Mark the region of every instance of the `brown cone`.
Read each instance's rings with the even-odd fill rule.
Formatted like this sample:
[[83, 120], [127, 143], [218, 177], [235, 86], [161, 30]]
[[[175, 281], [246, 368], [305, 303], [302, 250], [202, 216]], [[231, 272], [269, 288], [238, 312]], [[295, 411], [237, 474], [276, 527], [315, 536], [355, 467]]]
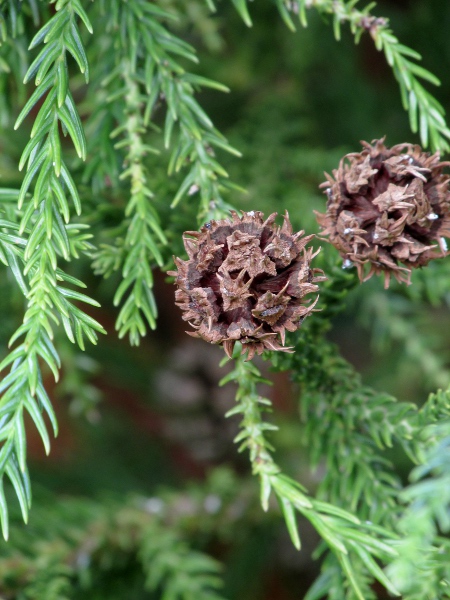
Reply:
[[359, 153], [348, 154], [341, 161], [338, 169], [333, 171], [333, 178], [326, 173], [327, 181], [322, 184], [328, 197], [326, 214], [316, 213], [322, 232], [339, 251], [344, 260], [344, 269], [355, 264], [361, 281], [366, 281], [374, 274], [384, 274], [386, 289], [389, 285], [391, 273], [400, 282], [410, 283], [411, 269], [424, 266], [432, 259], [448, 255], [445, 237], [450, 237], [450, 206], [449, 175], [443, 173], [443, 168], [450, 163], [440, 161], [439, 153], [432, 155], [423, 151], [418, 145], [402, 144], [387, 149], [382, 138], [371, 143], [362, 142], [364, 149]]
[[304, 297], [319, 290], [316, 283], [325, 279], [321, 269], [310, 269], [310, 263], [316, 254], [311, 247], [305, 247], [314, 236], [303, 237], [304, 231], [293, 234], [287, 211], [281, 228], [273, 223], [278, 213], [273, 213], [264, 221], [263, 213], [252, 211], [239, 215], [233, 211], [231, 219], [212, 221], [203, 226], [200, 232], [186, 232], [184, 238], [185, 247], [189, 257], [187, 261], [174, 258], [178, 270], [168, 273], [176, 277], [176, 304], [183, 310], [183, 318], [197, 330], [188, 334], [215, 344], [222, 344], [226, 353], [231, 356], [236, 341], [242, 342], [242, 353], [248, 352], [248, 360], [267, 349], [289, 351], [284, 345], [286, 330], [293, 331], [299, 328], [304, 318], [313, 311], [318, 298], [312, 303]]

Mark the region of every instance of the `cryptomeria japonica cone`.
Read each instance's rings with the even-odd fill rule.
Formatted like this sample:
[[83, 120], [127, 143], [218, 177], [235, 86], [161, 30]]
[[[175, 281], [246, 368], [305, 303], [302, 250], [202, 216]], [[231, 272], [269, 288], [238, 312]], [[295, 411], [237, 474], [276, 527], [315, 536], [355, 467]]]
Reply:
[[322, 234], [338, 249], [344, 260], [344, 267], [356, 266], [360, 280], [365, 281], [375, 274], [384, 274], [386, 289], [389, 285], [391, 273], [399, 282], [410, 283], [411, 269], [424, 266], [432, 259], [448, 255], [445, 237], [450, 236], [450, 176], [443, 173], [443, 168], [450, 165], [447, 161], [441, 163], [439, 153], [432, 155], [422, 150], [418, 145], [400, 144], [387, 149], [382, 138], [371, 143], [362, 142], [364, 149], [359, 153], [348, 154], [341, 161], [339, 166], [321, 187], [325, 187], [328, 200], [325, 214], [317, 214], [318, 221], [323, 230]]
[[286, 331], [294, 331], [299, 328], [303, 319], [313, 311], [318, 297], [312, 302], [307, 296], [318, 291], [317, 282], [324, 280], [322, 270], [310, 268], [311, 261], [317, 253], [308, 244], [314, 236], [304, 236], [304, 231], [294, 233], [286, 211], [282, 227], [274, 224], [277, 214], [273, 213], [265, 220], [261, 211], [244, 212], [241, 217], [235, 212], [231, 212], [231, 218], [207, 223], [199, 232], [185, 232], [184, 243], [189, 257], [187, 261], [174, 258], [178, 270], [168, 273], [176, 277], [176, 302], [183, 312], [183, 319], [189, 322], [195, 330], [191, 335], [215, 344], [222, 344], [227, 355], [231, 357], [236, 341], [242, 342], [242, 353], [248, 352], [248, 360], [267, 349], [289, 351], [284, 345]]

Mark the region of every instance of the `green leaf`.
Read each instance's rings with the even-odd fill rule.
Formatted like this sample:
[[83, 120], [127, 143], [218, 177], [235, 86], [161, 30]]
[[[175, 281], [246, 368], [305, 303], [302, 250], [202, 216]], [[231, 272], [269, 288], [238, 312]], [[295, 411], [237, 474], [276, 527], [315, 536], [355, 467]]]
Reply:
[[17, 375], [17, 369], [15, 368], [16, 364], [13, 364], [10, 373], [0, 381], [0, 393], [8, 389], [11, 385], [16, 385], [16, 387], [20, 387], [23, 385], [23, 381], [18, 380]]
[[37, 361], [36, 356], [33, 352], [30, 352], [27, 357], [26, 363], [27, 367], [26, 373], [29, 387], [32, 395], [35, 394], [40, 372], [39, 366]]
[[72, 0], [72, 3], [73, 9], [77, 14], [83, 22], [86, 28], [91, 35], [93, 32], [93, 28], [87, 15], [84, 9], [81, 4], [78, 0]]
[[[73, 276], [66, 273], [60, 269], [57, 269], [57, 279], [60, 281], [64, 281], [68, 283], [72, 284], [78, 287], [84, 288], [88, 287], [83, 282]], [[80, 229], [84, 227], [81, 224], [76, 226], [80, 228]], [[68, 230], [70, 230], [70, 226], [69, 224]]]
[[252, 27], [252, 23], [251, 18], [249, 14], [246, 0], [232, 0], [233, 3], [244, 22], [248, 27]]
[[86, 141], [81, 122], [77, 113], [70, 94], [70, 92], [66, 97], [64, 105], [57, 109], [58, 116], [66, 128], [74, 144], [77, 154], [82, 160], [86, 160]]
[[40, 99], [53, 84], [53, 74], [49, 73], [35, 90], [32, 94], [17, 118], [14, 127], [15, 131], [20, 126], [23, 121], [32, 109], [37, 103]]
[[48, 416], [52, 425], [55, 437], [57, 436], [58, 432], [58, 426], [56, 416], [49, 398], [40, 380], [36, 389], [36, 395], [43, 409], [44, 409]]
[[19, 163], [19, 171], [21, 171], [29, 159], [31, 164], [34, 156], [39, 153], [42, 147], [42, 143], [45, 137], [48, 133], [51, 126], [50, 122], [47, 122], [41, 130], [37, 134], [37, 135], [30, 139], [24, 149]]
[[106, 334], [106, 332], [102, 325], [94, 319], [76, 307], [76, 306], [72, 305], [71, 310], [74, 318], [82, 322], [87, 326], [94, 330], [104, 334]]
[[419, 53], [412, 49], [397, 42], [396, 47], [397, 51], [401, 53], [402, 55], [411, 57], [412, 58], [416, 60], [420, 60], [423, 58], [422, 57]]
[[81, 213], [81, 204], [77, 189], [73, 180], [71, 176], [64, 163], [61, 163], [61, 175], [70, 193], [75, 206], [76, 212], [79, 216]]
[[8, 264], [22, 292], [26, 296], [28, 293], [28, 288], [23, 277], [20, 264], [19, 263], [16, 255], [8, 245], [3, 246], [8, 259]]
[[184, 105], [189, 107], [195, 115], [200, 122], [207, 128], [212, 128], [213, 124], [209, 117], [203, 110], [193, 97], [189, 94], [185, 93], [180, 93], [179, 97], [182, 101]]
[[295, 511], [292, 505], [289, 501], [282, 497], [277, 496], [279, 500], [288, 530], [291, 540], [294, 546], [297, 550], [301, 550], [301, 543], [298, 531], [298, 528]]
[[23, 418], [23, 413], [21, 405], [17, 411], [14, 417], [14, 434], [15, 450], [19, 463], [20, 469], [23, 473], [26, 467], [26, 436], [24, 423]]
[[409, 94], [409, 110], [410, 126], [413, 133], [416, 133], [418, 129], [418, 108], [417, 97], [412, 89]]
[[[319, 534], [330, 547], [334, 551], [343, 556], [347, 555], [347, 550], [343, 542], [337, 532], [332, 529], [326, 520], [317, 513], [310, 510], [304, 512], [305, 515], [315, 528]], [[342, 531], [338, 533], [342, 533]]]
[[5, 442], [3, 446], [0, 451], [0, 474], [3, 474], [5, 470], [7, 464], [10, 459], [13, 448], [13, 440], [10, 436]]
[[49, 91], [47, 96], [39, 111], [39, 112], [35, 120], [31, 131], [30, 136], [32, 138], [40, 132], [44, 127], [49, 125], [53, 119], [54, 111], [54, 106], [56, 95], [56, 89], [52, 87]]
[[52, 372], [56, 383], [59, 379], [59, 357], [51, 352], [50, 352], [48, 347], [41, 341], [36, 348], [36, 352], [45, 362]]
[[301, 490], [297, 488], [294, 481], [289, 478], [278, 475], [278, 476], [272, 479], [273, 486], [278, 493], [290, 501], [299, 509], [309, 509], [313, 508], [313, 504]]
[[77, 27], [72, 22], [70, 29], [70, 33], [64, 39], [64, 43], [67, 48], [77, 63], [81, 72], [85, 75], [86, 84], [89, 80], [89, 67], [86, 55], [83, 46], [82, 42], [79, 35]]
[[416, 64], [409, 61], [404, 61], [408, 64], [408, 69], [417, 76], [428, 81], [434, 85], [438, 86], [442, 85], [441, 84], [440, 80], [430, 72], [419, 65]]
[[21, 188], [18, 200], [18, 208], [21, 208], [26, 196], [29, 187], [34, 177], [38, 171], [44, 161], [47, 157], [48, 153], [48, 148], [44, 146], [34, 160], [24, 178]]
[[[0, 371], [4, 370], [8, 365], [12, 363], [16, 360], [24, 355], [24, 346], [20, 345], [11, 352], [6, 355], [3, 359], [0, 364]], [[0, 415], [5, 411], [4, 405], [0, 399]], [[27, 330], [26, 325], [22, 325], [19, 329], [22, 329], [23, 326], [26, 332]]]
[[172, 202], [170, 206], [171, 208], [175, 208], [182, 198], [187, 192], [190, 187], [194, 183], [194, 177], [191, 171], [185, 178], [181, 185]]
[[202, 76], [195, 74], [189, 73], [183, 74], [183, 80], [188, 82], [195, 86], [206, 87], [210, 88], [215, 89], [222, 92], [229, 93], [231, 89], [223, 84]]
[[14, 487], [20, 506], [24, 522], [28, 523], [28, 511], [31, 501], [27, 488], [25, 477], [25, 473], [20, 473], [18, 468], [15, 464], [13, 460], [9, 460], [6, 465], [5, 471]]
[[68, 91], [68, 72], [66, 62], [65, 60], [60, 60], [57, 66], [56, 85], [57, 83], [57, 102], [59, 108], [64, 104]]
[[314, 509], [318, 510], [324, 513], [336, 516], [356, 525], [360, 525], [360, 520], [356, 516], [341, 508], [327, 502], [323, 502], [318, 500], [314, 500], [313, 503]]
[[298, 9], [299, 19], [301, 24], [305, 29], [308, 25], [306, 13], [306, 0], [296, 0], [298, 5]]
[[399, 596], [400, 593], [394, 586], [385, 574], [374, 560], [367, 551], [358, 544], [352, 544], [353, 550], [357, 553], [373, 577], [377, 579], [389, 592], [395, 596]]
[[66, 11], [64, 14], [58, 13], [48, 20], [46, 24], [42, 27], [34, 37], [31, 42], [29, 46], [30, 50], [34, 48], [42, 42], [43, 42], [45, 37], [51, 32], [55, 30], [59, 32], [64, 26], [68, 20], [69, 17]]
[[33, 228], [27, 244], [24, 257], [27, 262], [30, 261], [37, 248], [44, 242], [44, 238], [46, 237], [46, 233], [44, 225], [44, 220], [41, 215]]
[[16, 202], [18, 198], [19, 192], [19, 190], [10, 188], [0, 188], [0, 202], [4, 203], [5, 202]]
[[66, 288], [59, 288], [61, 294], [65, 297], [80, 301], [89, 304], [93, 306], [100, 307], [100, 304], [95, 300], [85, 295], [80, 293], [73, 290], [70, 290]]
[[36, 75], [39, 70], [41, 71], [41, 75], [39, 81], [36, 81], [36, 85], [42, 84], [49, 68], [56, 59], [60, 51], [59, 43], [55, 41], [44, 47], [30, 66], [24, 78], [23, 83], [26, 84]]
[[355, 576], [350, 562], [349, 557], [344, 554], [339, 556], [339, 559], [344, 571], [345, 572], [356, 595], [359, 600], [365, 600], [365, 599], [359, 586]]
[[36, 180], [33, 195], [35, 209], [42, 203], [45, 203], [49, 196], [50, 180], [53, 171], [52, 158], [49, 151], [48, 156], [41, 166], [40, 171]]
[[9, 535], [9, 524], [8, 509], [6, 500], [4, 492], [3, 479], [2, 477], [0, 480], [0, 520], [3, 537], [7, 542]]
[[427, 114], [423, 109], [420, 113], [419, 123], [420, 123], [419, 129], [420, 133], [420, 137], [422, 145], [425, 147], [428, 145], [428, 135], [429, 129], [428, 116]]
[[339, 16], [336, 14], [334, 14], [333, 19], [333, 30], [336, 41], [340, 41], [341, 37], [341, 22]]
[[276, 0], [276, 4], [281, 16], [287, 27], [293, 32], [297, 31], [293, 21], [292, 20], [288, 10], [287, 10], [283, 0]]
[[62, 187], [59, 180], [53, 177], [52, 176], [50, 183], [51, 188], [57, 201], [58, 206], [61, 213], [64, 219], [65, 223], [68, 223], [70, 219], [70, 213], [68, 204], [66, 196]]

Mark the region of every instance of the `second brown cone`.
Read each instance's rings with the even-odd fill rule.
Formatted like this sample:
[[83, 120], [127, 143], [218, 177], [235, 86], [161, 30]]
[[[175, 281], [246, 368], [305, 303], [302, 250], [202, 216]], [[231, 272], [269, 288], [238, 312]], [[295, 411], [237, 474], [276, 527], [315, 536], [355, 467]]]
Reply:
[[445, 237], [450, 237], [450, 176], [442, 171], [449, 163], [440, 161], [439, 152], [432, 155], [423, 151], [419, 145], [401, 144], [389, 148], [384, 145], [384, 138], [371, 143], [363, 142], [362, 152], [348, 154], [341, 161], [339, 166], [321, 187], [325, 187], [328, 198], [326, 212], [322, 214], [316, 213], [322, 232], [339, 251], [344, 260], [343, 268], [355, 266], [361, 281], [367, 280], [374, 274], [383, 274], [385, 278], [385, 288], [389, 286], [391, 274], [400, 282], [410, 283], [411, 269], [424, 266], [432, 259], [448, 255]]

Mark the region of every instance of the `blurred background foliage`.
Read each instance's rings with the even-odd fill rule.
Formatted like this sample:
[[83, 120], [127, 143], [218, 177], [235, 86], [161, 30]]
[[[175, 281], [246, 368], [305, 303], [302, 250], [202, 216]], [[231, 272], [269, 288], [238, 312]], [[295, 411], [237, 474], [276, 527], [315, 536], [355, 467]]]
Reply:
[[[26, 528], [16, 514], [9, 545], [0, 542], [0, 598], [11, 599], [57, 598], [137, 600], [160, 597], [160, 589], [145, 579], [145, 566], [153, 550], [142, 541], [166, 535], [179, 536], [179, 562], [161, 570], [186, 568], [186, 579], [197, 571], [183, 562], [183, 542], [220, 560], [225, 584], [220, 593], [230, 600], [300, 600], [317, 574], [319, 565], [310, 558], [318, 539], [308, 523], [301, 521], [303, 548], [300, 554], [293, 549], [281, 519], [259, 510], [257, 483], [251, 480], [247, 461], [236, 454], [232, 440], [237, 431], [236, 418], [225, 421], [224, 414], [233, 404], [233, 387], [217, 388], [225, 370], [218, 367], [222, 351], [187, 337], [165, 273], [155, 273], [155, 294], [159, 308], [159, 328], [146, 336], [137, 349], [117, 339], [114, 329], [116, 313], [111, 300], [118, 280], [95, 278], [86, 259], [76, 264], [73, 274], [84, 280], [103, 307], [94, 314], [110, 334], [83, 355], [61, 337], [58, 343], [64, 366], [60, 384], [47, 381], [61, 427], [49, 457], [45, 457], [38, 434], [29, 426], [29, 459], [34, 488], [34, 508]], [[343, 153], [360, 150], [359, 141], [386, 136], [389, 145], [413, 139], [392, 72], [366, 35], [356, 48], [346, 28], [338, 44], [326, 19], [311, 11], [308, 27], [291, 34], [270, 2], [252, 2], [253, 28], [246, 27], [229, 2], [220, 1], [213, 15], [201, 0], [159, 0], [159, 6], [182, 13], [173, 30], [197, 49], [200, 61], [194, 71], [229, 86], [230, 94], [205, 89], [198, 97], [217, 127], [242, 154], [242, 159], [223, 153], [221, 159], [232, 180], [246, 189], [246, 193], [233, 193], [232, 204], [244, 210], [289, 211], [294, 228], [318, 231], [312, 210], [322, 210], [326, 201], [318, 188], [324, 172], [334, 169]], [[377, 278], [351, 291], [345, 310], [335, 318], [328, 334], [371, 387], [420, 404], [432, 390], [448, 385], [450, 365], [448, 338], [450, 291], [447, 260], [414, 274], [411, 289], [393, 284], [387, 293]], [[443, 81], [436, 95], [447, 109], [450, 104], [450, 4], [444, 0], [389, 0], [379, 2], [375, 13], [387, 17], [400, 40], [423, 55], [423, 65]], [[277, 460], [313, 492], [322, 474], [309, 472], [296, 395], [287, 373], [268, 374], [275, 384], [268, 392], [275, 406]], [[195, 227], [195, 204], [184, 201], [175, 211], [168, 207], [181, 180], [167, 178], [164, 161], [150, 155], [148, 163], [155, 200], [170, 241], [165, 259], [169, 268], [171, 254], [182, 255], [181, 232]], [[0, 176], [4, 187], [20, 187], [18, 161], [27, 131], [12, 132], [11, 126], [25, 100], [23, 88], [2, 72], [0, 87], [10, 86], [7, 105], [0, 106]], [[103, 227], [117, 224], [128, 197], [116, 190], [112, 204], [105, 193], [94, 194], [86, 184], [81, 190], [85, 204], [96, 206], [88, 217], [100, 242]], [[4, 273], [0, 282], [1, 323], [0, 338], [2, 353], [22, 317], [23, 299]], [[83, 81], [75, 79], [84, 114], [91, 112], [96, 98], [84, 95]], [[393, 450], [400, 475], [404, 478], [412, 465]], [[93, 70], [103, 56], [90, 56]], [[216, 565], [205, 565], [205, 570], [215, 574]], [[83, 170], [74, 156], [73, 169]], [[163, 148], [157, 135], [151, 143]]]

